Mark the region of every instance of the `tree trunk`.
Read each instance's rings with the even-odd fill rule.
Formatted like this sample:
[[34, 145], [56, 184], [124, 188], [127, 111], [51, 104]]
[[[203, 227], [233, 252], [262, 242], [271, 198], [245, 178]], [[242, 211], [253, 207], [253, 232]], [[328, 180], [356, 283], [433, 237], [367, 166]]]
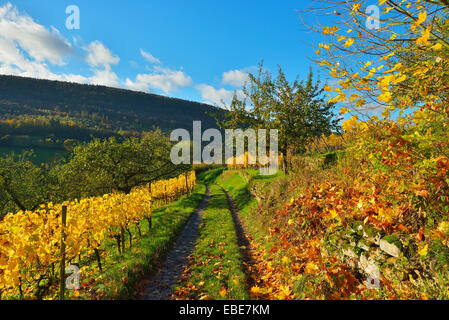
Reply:
[[125, 234], [124, 229], [125, 228], [121, 227], [121, 238], [122, 252], [126, 251], [125, 250]]
[[120, 235], [116, 235], [115, 238], [116, 238], [118, 250], [119, 254], [121, 254], [121, 242], [120, 238], [121, 239]]
[[283, 147], [281, 151], [283, 155], [282, 171], [283, 170], [286, 176], [287, 175], [289, 174], [288, 162], [288, 159], [289, 155], [287, 153], [288, 148], [287, 147]]
[[129, 238], [130, 248], [132, 247], [132, 234], [129, 228], [126, 228], [126, 230], [128, 233], [129, 234]]
[[14, 191], [13, 191], [5, 184], [3, 184], [3, 188], [6, 192], [11, 198], [12, 200], [17, 206], [20, 210], [25, 211], [26, 211], [26, 208], [21, 202], [18, 198]]
[[95, 251], [95, 255], [97, 260], [97, 262], [100, 272], [102, 272], [102, 267], [100, 254], [98, 249], [96, 248], [93, 250]]

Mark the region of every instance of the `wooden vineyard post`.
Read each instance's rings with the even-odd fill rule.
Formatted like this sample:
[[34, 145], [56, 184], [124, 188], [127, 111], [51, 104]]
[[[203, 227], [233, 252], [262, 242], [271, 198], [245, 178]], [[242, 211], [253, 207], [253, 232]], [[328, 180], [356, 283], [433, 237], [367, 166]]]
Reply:
[[121, 237], [118, 233], [116, 236], [115, 234], [115, 238], [117, 243], [118, 250], [118, 253], [121, 254]]
[[151, 217], [147, 217], [147, 218], [149, 225], [149, 230], [151, 230], [152, 226], [152, 217], [150, 216]]
[[185, 173], [185, 177], [186, 189], [186, 193], [189, 194], [189, 190], [188, 179], [188, 175], [189, 174]]
[[124, 228], [125, 227], [121, 226], [121, 241], [122, 249], [122, 253], [124, 253], [125, 249], [125, 233]]
[[63, 205], [61, 215], [62, 224], [61, 227], [61, 235], [60, 254], [61, 258], [60, 265], [60, 300], [64, 300], [65, 298], [65, 261], [66, 257], [65, 246], [65, 233], [67, 214], [67, 207]]
[[168, 185], [165, 185], [165, 190], [164, 195], [165, 193], [165, 204], [169, 203], [168, 202], [167, 186]]
[[[152, 190], [151, 186], [152, 184], [150, 181], [149, 185], [150, 199], [150, 211], [151, 209], [152, 203], [153, 201], [152, 194]], [[152, 222], [151, 215], [148, 217], [147, 218], [149, 226], [149, 230], [151, 230], [152, 226]]]

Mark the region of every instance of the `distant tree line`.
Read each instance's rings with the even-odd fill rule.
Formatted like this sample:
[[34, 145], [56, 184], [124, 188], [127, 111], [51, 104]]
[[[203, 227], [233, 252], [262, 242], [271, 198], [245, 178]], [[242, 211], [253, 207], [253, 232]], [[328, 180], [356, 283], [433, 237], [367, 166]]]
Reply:
[[201, 103], [166, 97], [158, 95], [100, 86], [89, 85], [0, 75], [0, 120], [15, 119], [19, 116], [36, 116], [53, 117], [74, 119], [85, 127], [116, 131], [149, 131], [158, 128], [167, 133], [174, 129], [181, 128], [190, 129], [194, 120], [201, 120], [204, 127], [212, 128], [217, 127], [215, 119], [209, 114], [214, 113], [222, 114], [224, 110], [205, 104]]

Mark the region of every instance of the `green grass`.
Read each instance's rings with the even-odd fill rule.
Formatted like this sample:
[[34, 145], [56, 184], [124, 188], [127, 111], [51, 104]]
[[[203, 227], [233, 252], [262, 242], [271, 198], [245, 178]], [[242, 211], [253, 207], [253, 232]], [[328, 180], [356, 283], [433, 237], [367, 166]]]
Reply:
[[213, 184], [222, 173], [224, 170], [224, 168], [218, 168], [216, 169], [210, 170], [202, 172], [198, 174], [198, 179], [202, 181], [207, 184]]
[[[136, 290], [136, 285], [138, 285], [144, 275], [150, 275], [155, 272], [157, 266], [162, 260], [165, 255], [171, 248], [182, 231], [189, 218], [199, 204], [205, 193], [205, 185], [198, 185], [190, 196], [185, 196], [174, 202], [154, 211], [152, 215], [152, 228], [148, 233], [148, 224], [145, 220], [142, 224], [142, 229], [144, 236], [140, 239], [134, 239], [132, 248], [129, 248], [129, 241], [123, 254], [118, 254], [115, 242], [111, 242], [104, 248], [107, 253], [103, 268], [105, 272], [95, 275], [90, 289], [97, 292], [101, 292], [101, 299], [128, 299], [133, 298]], [[97, 269], [95, 261], [91, 261], [90, 268]], [[82, 283], [90, 279], [83, 279], [81, 274], [81, 281]], [[134, 235], [136, 235], [137, 230], [134, 230]]]
[[272, 182], [277, 179], [284, 176], [283, 172], [279, 171], [277, 174], [269, 176], [263, 176], [259, 174], [259, 170], [251, 169], [245, 170], [231, 170], [223, 172], [223, 174], [216, 179], [217, 183], [227, 190], [236, 203], [239, 213], [241, 219], [254, 239], [269, 249], [273, 245], [267, 238], [267, 228], [266, 221], [255, 209], [258, 205], [257, 200], [253, 198], [248, 190], [251, 184], [264, 184], [265, 188], [269, 188]]
[[0, 156], [10, 155], [12, 152], [16, 155], [20, 155], [25, 151], [29, 151], [33, 150], [34, 154], [29, 158], [30, 161], [39, 166], [39, 165], [49, 163], [55, 160], [67, 157], [68, 153], [67, 151], [61, 149], [41, 148], [32, 148], [14, 147], [10, 147], [0, 146]]
[[[187, 278], [177, 286], [178, 290], [183, 298], [196, 299], [207, 297], [212, 299], [221, 300], [227, 299], [238, 300], [245, 300], [249, 299], [243, 268], [243, 260], [238, 243], [233, 221], [231, 213], [228, 207], [227, 199], [223, 191], [216, 185], [211, 185], [211, 197], [207, 210], [205, 210], [200, 228], [200, 237], [193, 253], [193, 263]], [[210, 172], [202, 178], [209, 178], [218, 172]]]

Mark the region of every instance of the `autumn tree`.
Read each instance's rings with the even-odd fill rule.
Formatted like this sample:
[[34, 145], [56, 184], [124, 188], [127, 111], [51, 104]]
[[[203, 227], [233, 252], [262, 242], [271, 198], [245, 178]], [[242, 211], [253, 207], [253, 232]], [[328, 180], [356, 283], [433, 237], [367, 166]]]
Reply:
[[171, 142], [159, 131], [148, 133], [142, 138], [133, 137], [120, 141], [113, 137], [105, 140], [95, 140], [89, 143], [76, 146], [69, 162], [60, 169], [61, 184], [71, 198], [75, 197], [96, 195], [117, 191], [129, 193], [133, 187], [164, 178], [171, 177], [189, 169], [185, 166], [175, 166], [170, 159]]
[[[337, 19], [333, 25], [315, 24], [309, 26], [326, 37], [326, 41], [320, 44], [316, 51], [318, 57], [316, 61], [329, 71], [330, 75], [339, 80], [336, 85], [325, 87], [330, 93], [330, 102], [346, 102], [350, 107], [342, 109], [342, 113], [359, 110], [374, 105], [384, 107], [383, 116], [387, 118], [394, 109], [402, 114], [424, 106], [426, 110], [432, 110], [434, 114], [428, 117], [441, 116], [448, 117], [447, 98], [449, 78], [449, 38], [448, 1], [406, 1], [380, 0], [374, 5], [366, 1], [348, 0], [342, 1], [318, 0], [307, 10], [326, 17], [333, 16]], [[317, 21], [325, 21], [318, 17]]]
[[249, 82], [243, 89], [243, 99], [235, 95], [225, 119], [220, 124], [222, 128], [234, 128], [275, 129], [279, 130], [279, 144], [280, 150], [284, 155], [284, 168], [288, 173], [291, 157], [288, 155], [292, 152], [304, 152], [307, 139], [325, 134], [329, 134], [338, 128], [338, 121], [333, 114], [334, 104], [329, 104], [325, 101], [320, 81], [314, 81], [311, 70], [306, 81], [297, 80], [289, 82], [281, 68], [278, 69], [278, 75], [274, 78], [270, 72], [264, 69], [261, 62], [257, 75], [249, 74]]
[[10, 154], [0, 158], [0, 217], [7, 213], [12, 212], [14, 213], [19, 210], [33, 210], [39, 205], [48, 200], [50, 196], [50, 190], [47, 189], [48, 177], [44, 168], [37, 167], [29, 160], [31, 153], [27, 152], [19, 155]]
[[[398, 206], [408, 206], [407, 215], [410, 219], [402, 221], [414, 233], [427, 226], [434, 227], [434, 222], [447, 219], [449, 197], [444, 196], [449, 190], [447, 175], [449, 168], [449, 133], [447, 129], [449, 118], [448, 84], [449, 80], [449, 6], [447, 1], [404, 1], [380, 0], [373, 6], [364, 1], [321, 1], [314, 2], [321, 7], [321, 12], [335, 16], [338, 23], [311, 26], [326, 37], [326, 41], [318, 45], [316, 62], [328, 70], [335, 84], [324, 87], [329, 93], [329, 102], [347, 104], [339, 110], [344, 114], [350, 112], [352, 117], [343, 123], [343, 130], [352, 133], [353, 139], [346, 147], [346, 151], [357, 164], [354, 175], [361, 176], [375, 184], [377, 193], [396, 199]], [[359, 118], [357, 112], [371, 103], [383, 111], [381, 117], [373, 116], [368, 119]], [[380, 219], [388, 224], [393, 221], [392, 216], [385, 216]], [[373, 23], [373, 10], [380, 9], [378, 14]]]

